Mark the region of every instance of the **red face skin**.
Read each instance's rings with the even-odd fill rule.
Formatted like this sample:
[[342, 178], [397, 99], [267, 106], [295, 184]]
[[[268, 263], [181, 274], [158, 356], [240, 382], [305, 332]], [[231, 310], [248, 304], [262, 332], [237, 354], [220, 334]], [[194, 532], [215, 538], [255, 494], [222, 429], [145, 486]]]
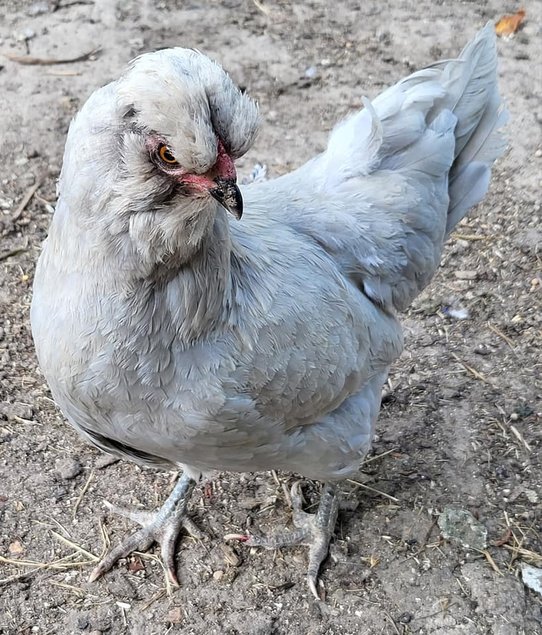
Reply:
[[178, 164], [171, 164], [160, 159], [158, 152], [160, 146], [167, 145], [164, 140], [154, 136], [147, 137], [146, 145], [151, 155], [157, 157], [156, 161], [163, 170], [173, 178], [177, 179], [187, 189], [189, 194], [196, 196], [208, 195], [210, 190], [217, 188], [217, 179], [224, 181], [236, 181], [237, 175], [233, 160], [228, 154], [221, 140], [218, 138], [217, 147], [217, 159], [215, 163], [209, 171], [203, 174], [195, 174], [188, 172]]

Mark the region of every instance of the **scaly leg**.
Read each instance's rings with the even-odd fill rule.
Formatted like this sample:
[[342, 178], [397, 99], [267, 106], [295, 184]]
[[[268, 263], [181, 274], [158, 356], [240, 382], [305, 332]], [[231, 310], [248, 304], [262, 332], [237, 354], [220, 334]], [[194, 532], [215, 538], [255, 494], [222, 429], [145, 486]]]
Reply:
[[134, 511], [118, 507], [106, 502], [107, 507], [113, 512], [126, 517], [139, 523], [143, 527], [115, 547], [99, 562], [90, 575], [89, 581], [93, 582], [112, 567], [118, 560], [125, 557], [134, 551], [146, 551], [155, 541], [161, 545], [161, 555], [170, 581], [175, 585], [179, 584], [177, 577], [174, 557], [176, 544], [180, 531], [183, 527], [194, 537], [201, 538], [202, 534], [190, 518], [186, 517], [186, 508], [196, 482], [184, 473], [170, 495], [160, 509], [155, 513], [140, 511]]
[[292, 486], [291, 492], [293, 511], [293, 521], [296, 529], [292, 531], [279, 532], [266, 536], [253, 536], [241, 534], [231, 534], [224, 536], [226, 540], [236, 539], [249, 546], [259, 546], [270, 549], [288, 546], [304, 545], [309, 547], [309, 563], [307, 573], [307, 580], [309, 588], [316, 599], [320, 599], [316, 587], [319, 568], [328, 553], [330, 541], [335, 527], [339, 506], [339, 498], [335, 484], [325, 483], [316, 515], [303, 512], [302, 505], [303, 500], [299, 481]]

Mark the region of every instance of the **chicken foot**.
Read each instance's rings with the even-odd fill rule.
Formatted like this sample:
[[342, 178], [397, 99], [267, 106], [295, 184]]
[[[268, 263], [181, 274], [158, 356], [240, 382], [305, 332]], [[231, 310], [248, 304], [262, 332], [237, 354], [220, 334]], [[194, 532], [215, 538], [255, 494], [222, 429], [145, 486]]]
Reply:
[[134, 551], [147, 551], [154, 542], [161, 544], [161, 555], [170, 583], [179, 586], [175, 563], [175, 548], [180, 531], [183, 527], [192, 535], [197, 538], [201, 538], [202, 534], [193, 521], [185, 515], [187, 506], [196, 482], [186, 474], [182, 474], [175, 487], [160, 509], [155, 513], [117, 507], [106, 501], [106, 505], [110, 511], [130, 519], [140, 524], [141, 528], [107, 553], [93, 570], [88, 581], [93, 582], [110, 569], [120, 559], [125, 557]]
[[281, 531], [265, 536], [257, 536], [242, 534], [231, 534], [224, 536], [226, 540], [238, 540], [248, 546], [255, 546], [270, 549], [293, 546], [304, 545], [309, 547], [309, 562], [307, 572], [307, 583], [312, 593], [316, 599], [320, 599], [317, 590], [318, 571], [329, 550], [329, 544], [335, 527], [339, 506], [339, 499], [336, 485], [329, 483], [325, 484], [322, 492], [318, 509], [315, 515], [302, 510], [303, 499], [299, 480], [291, 487], [291, 495], [293, 511], [293, 521], [296, 529], [289, 531]]

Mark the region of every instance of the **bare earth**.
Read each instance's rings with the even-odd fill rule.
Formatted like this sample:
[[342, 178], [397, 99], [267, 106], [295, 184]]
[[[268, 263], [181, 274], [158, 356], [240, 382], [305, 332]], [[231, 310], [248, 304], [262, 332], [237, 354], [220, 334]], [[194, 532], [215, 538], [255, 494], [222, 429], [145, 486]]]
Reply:
[[[454, 56], [483, 23], [520, 7], [494, 0], [456, 2], [397, 0], [381, 3], [357, 0], [290, 2], [257, 1], [105, 0], [54, 3], [1, 0], [0, 11], [0, 173], [0, 633], [255, 634], [376, 634], [542, 634], [542, 598], [522, 584], [521, 563], [542, 567], [542, 496], [540, 372], [540, 273], [542, 156], [541, 1], [528, 2], [525, 27], [512, 39], [499, 41], [501, 87], [511, 113], [510, 150], [496, 167], [489, 196], [454, 233], [437, 278], [404, 317], [408, 348], [392, 372], [390, 392], [383, 407], [373, 454], [356, 481], [374, 489], [345, 483], [352, 509], [341, 512], [330, 555], [321, 570], [327, 602], [314, 602], [303, 580], [307, 555], [304, 550], [262, 551], [224, 545], [222, 535], [252, 527], [288, 526], [290, 514], [284, 491], [296, 478], [286, 474], [223, 474], [193, 497], [194, 519], [208, 536], [202, 543], [186, 537], [177, 548], [181, 588], [168, 591], [156, 553], [132, 557], [93, 585], [87, 583], [90, 568], [105, 546], [135, 529], [132, 522], [105, 514], [102, 500], [154, 509], [168, 494], [173, 476], [109, 459], [83, 442], [56, 411], [37, 367], [27, 321], [34, 265], [50, 219], [68, 121], [95, 88], [115, 78], [127, 61], [141, 52], [171, 45], [198, 47], [217, 59], [259, 101], [265, 121], [256, 146], [239, 166], [246, 175], [257, 161], [267, 164], [271, 177], [289, 170], [325, 147], [327, 134], [336, 121], [393, 82], [436, 59]], [[437, 519], [445, 507], [467, 510], [488, 530], [488, 550], [477, 551], [442, 538]], [[73, 58], [100, 46], [102, 51], [85, 61], [56, 65], [21, 65], [6, 56], [27, 54], [41, 58]], [[22, 213], [18, 207], [32, 186], [39, 187]], [[466, 309], [467, 319], [452, 318], [445, 308]], [[319, 489], [312, 484], [306, 490], [309, 508]]]

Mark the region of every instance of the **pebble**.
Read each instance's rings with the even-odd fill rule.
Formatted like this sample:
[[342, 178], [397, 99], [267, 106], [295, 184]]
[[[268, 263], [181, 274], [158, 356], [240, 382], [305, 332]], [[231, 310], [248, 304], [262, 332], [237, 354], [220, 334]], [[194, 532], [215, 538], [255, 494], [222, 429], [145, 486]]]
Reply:
[[529, 565], [525, 563], [521, 563], [521, 569], [522, 579], [525, 585], [537, 593], [542, 596], [542, 569]]
[[183, 621], [183, 616], [181, 607], [174, 607], [168, 612], [167, 621], [173, 624], [177, 624]]
[[36, 36], [36, 32], [32, 29], [30, 28], [26, 28], [21, 32], [16, 34], [15, 39], [18, 41], [27, 41], [32, 39]]
[[212, 577], [215, 581], [220, 582], [224, 576], [224, 571], [222, 570], [218, 570], [214, 572]]
[[455, 277], [461, 280], [475, 280], [478, 276], [478, 272], [474, 270], [457, 270], [459, 271], [455, 271]]
[[106, 467], [115, 463], [119, 462], [120, 460], [119, 458], [108, 454], [104, 454], [98, 458], [95, 462], [95, 469], [102, 469]]
[[224, 556], [225, 562], [233, 567], [237, 567], [241, 564], [241, 560], [233, 548], [228, 545], [223, 545], [222, 548]]
[[49, 13], [49, 6], [47, 2], [36, 2], [29, 7], [26, 12], [29, 16], [33, 17], [42, 14]]
[[77, 618], [77, 628], [80, 630], [85, 630], [88, 628], [89, 624], [89, 620], [87, 616], [81, 616]]
[[462, 545], [467, 548], [473, 548], [479, 550], [485, 549], [487, 545], [487, 529], [466, 510], [446, 507], [438, 519], [438, 524], [443, 537], [454, 541]]
[[57, 472], [61, 479], [66, 480], [70, 480], [76, 477], [81, 473], [83, 468], [78, 460], [70, 457], [58, 459], [55, 463], [55, 468]]
[[17, 418], [27, 420], [31, 420], [33, 416], [33, 411], [31, 407], [27, 404], [16, 402], [11, 404], [7, 403], [0, 404], [0, 413], [4, 415], [9, 420], [17, 421]]

